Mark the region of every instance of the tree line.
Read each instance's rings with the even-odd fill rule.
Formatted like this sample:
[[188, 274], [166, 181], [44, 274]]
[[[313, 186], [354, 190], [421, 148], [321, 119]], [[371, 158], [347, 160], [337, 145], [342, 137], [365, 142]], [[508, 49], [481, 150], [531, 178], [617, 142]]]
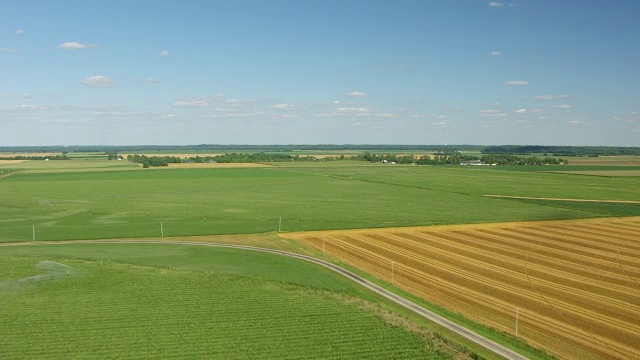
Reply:
[[487, 146], [482, 148], [481, 152], [484, 154], [519, 154], [544, 153], [551, 154], [555, 156], [565, 156], [588, 157], [626, 155], [640, 155], [640, 147], [617, 147], [595, 146], [546, 146], [530, 145], [526, 146], [518, 145], [503, 145], [501, 146]]

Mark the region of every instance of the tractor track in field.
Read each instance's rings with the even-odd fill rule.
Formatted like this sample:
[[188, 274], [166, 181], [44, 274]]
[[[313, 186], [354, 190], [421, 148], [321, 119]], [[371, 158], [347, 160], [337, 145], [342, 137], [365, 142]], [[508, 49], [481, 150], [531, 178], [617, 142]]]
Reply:
[[352, 281], [435, 323], [483, 347], [507, 359], [520, 360], [524, 360], [528, 358], [524, 356], [447, 319], [424, 308], [346, 269], [334, 264], [320, 259], [305, 255], [279, 250], [249, 246], [228, 244], [200, 242], [178, 241], [150, 240], [100, 240], [86, 241], [78, 240], [76, 241], [42, 242], [16, 243], [10, 243], [0, 244], [0, 246], [18, 246], [49, 245], [84, 243], [140, 243], [185, 245], [218, 247], [242, 249], [270, 253], [299, 259], [313, 263], [322, 266], [338, 273], [346, 277]]

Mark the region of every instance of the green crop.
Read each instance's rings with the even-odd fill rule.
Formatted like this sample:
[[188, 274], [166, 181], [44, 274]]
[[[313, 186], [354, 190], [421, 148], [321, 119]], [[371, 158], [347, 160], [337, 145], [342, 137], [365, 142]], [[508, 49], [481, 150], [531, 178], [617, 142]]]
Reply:
[[[353, 295], [358, 293], [346, 280], [310, 264], [273, 255], [249, 253], [245, 251], [147, 244], [74, 244], [1, 248], [0, 257], [0, 358], [40, 358], [57, 359], [80, 358], [169, 358], [270, 359], [315, 358], [353, 359], [366, 358], [397, 359], [418, 358], [447, 358], [451, 356], [419, 334], [388, 322], [374, 313]], [[34, 280], [34, 276], [48, 269], [64, 273], [59, 277]], [[270, 270], [269, 261], [282, 263], [279, 269]], [[260, 268], [264, 276], [250, 273], [249, 268]]]
[[0, 241], [17, 241], [32, 240], [34, 231], [37, 240], [51, 240], [171, 236], [268, 232], [277, 230], [282, 217], [282, 231], [362, 228], [582, 218], [604, 216], [623, 216], [637, 213], [638, 204], [619, 207], [566, 206], [560, 203], [550, 206], [540, 203], [492, 198], [483, 195], [497, 195], [589, 199], [640, 200], [640, 177], [613, 178], [536, 172], [503, 171], [492, 168], [474, 168], [418, 166], [312, 166], [308, 167], [279, 167], [244, 169], [171, 169], [140, 171], [113, 171], [65, 173], [18, 173], [0, 180]]

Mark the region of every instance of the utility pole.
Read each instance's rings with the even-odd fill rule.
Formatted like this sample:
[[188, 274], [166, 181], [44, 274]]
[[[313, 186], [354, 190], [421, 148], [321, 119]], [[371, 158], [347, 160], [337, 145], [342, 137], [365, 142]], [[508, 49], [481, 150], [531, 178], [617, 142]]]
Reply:
[[518, 327], [519, 313], [519, 309], [520, 308], [516, 307], [516, 320], [515, 333], [517, 339], [518, 337]]
[[162, 239], [164, 237], [163, 230], [163, 222], [160, 222], [160, 227], [161, 235]]
[[324, 236], [323, 239], [323, 254], [326, 255], [326, 236]]
[[36, 240], [35, 225], [33, 225], [32, 228], [32, 240], [34, 241]]
[[282, 217], [280, 216], [279, 220], [278, 233], [282, 232], [281, 231]]
[[395, 262], [391, 262], [391, 275], [392, 285], [394, 285], [394, 268]]

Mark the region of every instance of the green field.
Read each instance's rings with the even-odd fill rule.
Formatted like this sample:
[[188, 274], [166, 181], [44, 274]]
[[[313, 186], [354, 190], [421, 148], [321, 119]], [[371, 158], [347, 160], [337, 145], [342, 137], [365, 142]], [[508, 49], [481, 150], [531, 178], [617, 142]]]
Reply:
[[0, 179], [0, 241], [32, 241], [34, 229], [37, 240], [53, 240], [140, 237], [160, 237], [160, 223], [165, 236], [247, 233], [260, 233], [276, 231], [282, 217], [282, 231], [291, 231], [473, 223], [638, 215], [640, 204], [629, 204], [617, 206], [593, 206], [572, 202], [552, 202], [490, 198], [485, 195], [640, 201], [640, 177], [600, 177], [514, 170], [495, 167], [400, 166], [363, 165], [355, 166], [326, 164], [310, 166], [275, 166], [267, 168], [223, 169], [161, 169], [122, 171], [103, 170], [77, 171], [18, 172]]
[[[445, 357], [461, 349], [432, 330], [407, 331], [415, 327], [379, 314], [415, 316], [389, 305], [380, 311], [381, 301], [327, 271], [296, 260], [235, 250], [166, 245], [71, 244], [50, 246], [13, 246], [0, 248], [0, 332], [7, 335], [0, 338], [0, 357], [105, 357], [156, 357], [282, 358], [293, 357], [340, 358], [386, 358]], [[347, 161], [295, 163], [275, 163], [265, 168], [142, 168], [128, 162], [78, 158], [66, 161], [28, 161], [0, 166], [4, 170], [12, 169], [12, 175], [0, 177], [0, 242], [43, 240], [175, 237], [197, 235], [274, 233], [280, 225], [283, 232], [297, 231], [585, 218], [640, 215], [640, 203], [555, 201], [541, 198], [640, 201], [640, 177], [611, 177], [553, 173], [554, 166], [474, 167], [450, 166], [406, 166]], [[511, 339], [437, 307], [436, 311], [535, 358], [547, 356]], [[50, 281], [16, 281], [43, 273], [36, 266], [42, 261], [53, 261], [71, 266], [75, 274]], [[566, 171], [586, 170], [591, 166], [560, 166]], [[242, 352], [241, 341], [249, 341], [254, 353]], [[487, 195], [518, 196], [529, 199], [495, 198]]]
[[[392, 317], [368, 295], [331, 271], [294, 259], [240, 250], [153, 244], [68, 244], [62, 245], [18, 246], [2, 247], [0, 258], [0, 358], [40, 358], [57, 359], [80, 358], [177, 358], [264, 359], [329, 358], [341, 359], [370, 358], [388, 359], [429, 358], [433, 359], [468, 358], [474, 354], [447, 341], [431, 331], [406, 325], [406, 320]], [[44, 273], [52, 275], [43, 279], [33, 278]]]

